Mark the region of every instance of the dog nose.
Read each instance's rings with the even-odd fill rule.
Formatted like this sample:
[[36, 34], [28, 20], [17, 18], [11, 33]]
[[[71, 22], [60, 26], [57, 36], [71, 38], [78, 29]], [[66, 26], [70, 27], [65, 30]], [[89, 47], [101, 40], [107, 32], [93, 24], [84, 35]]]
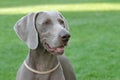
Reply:
[[69, 40], [70, 36], [69, 32], [67, 31], [62, 30], [59, 35], [61, 39], [63, 42], [67, 42]]

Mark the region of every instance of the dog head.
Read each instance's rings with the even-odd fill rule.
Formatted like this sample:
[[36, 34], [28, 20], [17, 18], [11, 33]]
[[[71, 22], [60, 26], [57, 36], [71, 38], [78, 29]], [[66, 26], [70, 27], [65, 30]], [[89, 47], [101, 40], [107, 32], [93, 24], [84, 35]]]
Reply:
[[[37, 40], [40, 40], [41, 44], [44, 48], [45, 49], [49, 52], [53, 54], [63, 54], [64, 52], [64, 48], [67, 44], [69, 40], [70, 36], [69, 29], [68, 30], [68, 25], [65, 18], [64, 18], [60, 12], [54, 11], [43, 11], [45, 12], [31, 13], [23, 17], [15, 24], [14, 29], [17, 34], [20, 38], [21, 39], [27, 44], [30, 49], [36, 49], [38, 47], [39, 41]], [[41, 39], [38, 39], [39, 38]]]

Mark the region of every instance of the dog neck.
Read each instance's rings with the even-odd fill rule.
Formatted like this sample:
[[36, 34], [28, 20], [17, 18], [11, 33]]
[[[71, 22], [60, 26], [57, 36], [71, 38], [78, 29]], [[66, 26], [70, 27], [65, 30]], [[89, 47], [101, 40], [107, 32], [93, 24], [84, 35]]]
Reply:
[[38, 47], [37, 49], [33, 50], [30, 49], [30, 51], [26, 62], [28, 65], [30, 67], [38, 71], [47, 71], [55, 67], [58, 63], [57, 56], [53, 55], [47, 51], [42, 47]]

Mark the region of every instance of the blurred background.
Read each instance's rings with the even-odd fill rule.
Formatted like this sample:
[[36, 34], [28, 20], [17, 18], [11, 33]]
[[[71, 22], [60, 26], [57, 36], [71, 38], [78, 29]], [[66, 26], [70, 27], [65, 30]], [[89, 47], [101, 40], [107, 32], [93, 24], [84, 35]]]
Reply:
[[77, 80], [120, 80], [120, 0], [58, 0], [60, 1], [54, 0], [49, 1], [45, 0], [1, 0], [0, 3], [0, 80], [15, 80], [16, 74], [18, 69], [25, 58], [28, 52], [28, 48], [27, 47], [17, 36], [13, 29], [13, 27], [17, 20], [28, 13], [33, 12], [48, 10], [57, 10], [61, 12], [64, 15], [68, 22], [70, 28], [71, 36], [72, 36], [70, 42], [69, 46], [66, 48], [65, 53], [67, 57], [68, 57], [72, 64], [76, 74]]

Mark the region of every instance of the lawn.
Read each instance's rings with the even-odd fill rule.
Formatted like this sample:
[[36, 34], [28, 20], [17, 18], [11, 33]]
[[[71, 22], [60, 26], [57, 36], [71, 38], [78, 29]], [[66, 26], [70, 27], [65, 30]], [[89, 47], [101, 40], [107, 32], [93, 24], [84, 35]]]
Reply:
[[26, 1], [28, 0], [20, 0], [19, 2], [16, 0], [11, 1], [7, 0], [4, 0], [0, 1], [0, 80], [15, 80], [16, 74], [17, 71], [22, 62], [25, 58], [27, 54], [28, 50], [27, 46], [17, 37], [13, 29], [13, 27], [17, 20], [23, 16], [30, 12], [36, 11], [49, 10], [59, 10], [66, 18], [70, 27], [71, 37], [69, 46], [66, 48], [65, 53], [67, 57], [68, 57], [72, 64], [76, 74], [77, 80], [120, 80], [120, 1], [118, 0], [67, 0], [63, 0], [57, 1], [53, 0], [49, 2], [48, 2], [44, 0], [32, 0], [28, 2]]

